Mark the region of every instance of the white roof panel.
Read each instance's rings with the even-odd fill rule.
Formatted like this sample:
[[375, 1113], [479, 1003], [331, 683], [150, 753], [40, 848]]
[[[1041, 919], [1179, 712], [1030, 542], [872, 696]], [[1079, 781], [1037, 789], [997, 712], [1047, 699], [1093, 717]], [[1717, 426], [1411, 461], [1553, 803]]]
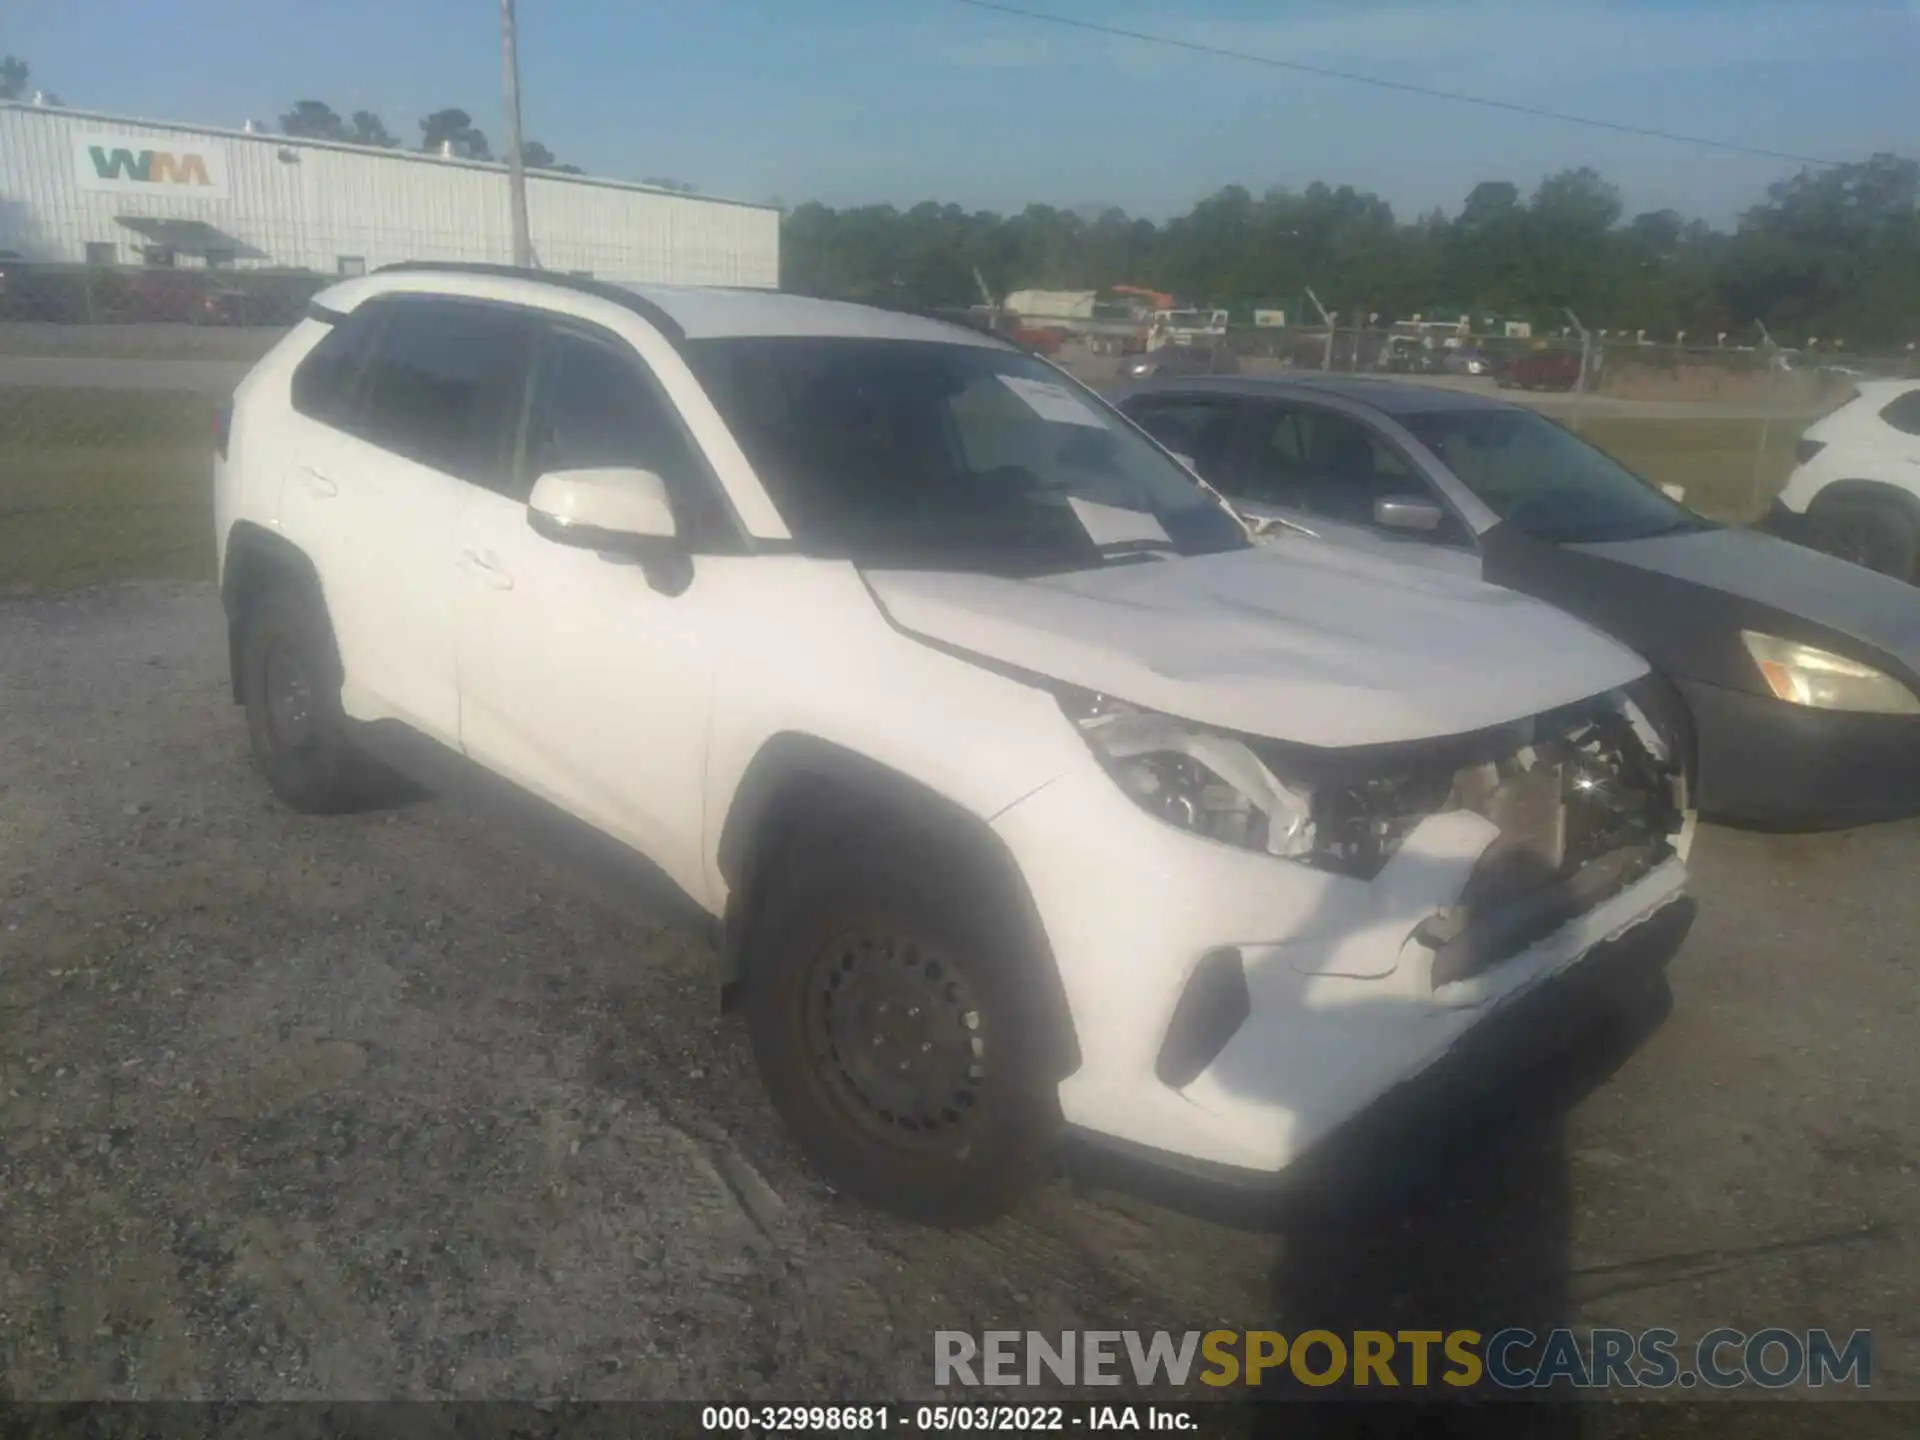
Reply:
[[1003, 343], [966, 326], [844, 302], [805, 297], [764, 290], [647, 285], [623, 286], [662, 310], [680, 326], [688, 339], [793, 336], [919, 340], [996, 347]]

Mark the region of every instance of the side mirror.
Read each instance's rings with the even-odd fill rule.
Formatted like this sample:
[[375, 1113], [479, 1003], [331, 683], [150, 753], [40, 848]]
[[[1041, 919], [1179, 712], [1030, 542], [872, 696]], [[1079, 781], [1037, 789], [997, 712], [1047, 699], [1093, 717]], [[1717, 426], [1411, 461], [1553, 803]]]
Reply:
[[1438, 530], [1444, 522], [1444, 513], [1438, 505], [1420, 498], [1390, 498], [1377, 499], [1374, 506], [1374, 524], [1385, 529], [1416, 532], [1432, 532]]
[[528, 500], [528, 519], [535, 531], [555, 543], [602, 551], [629, 553], [644, 549], [670, 548], [678, 533], [664, 481], [654, 472], [636, 468], [611, 467], [551, 471], [539, 477]]
[[1684, 502], [1686, 491], [1684, 486], [1669, 484], [1665, 484], [1660, 487], [1665, 495], [1676, 502]]

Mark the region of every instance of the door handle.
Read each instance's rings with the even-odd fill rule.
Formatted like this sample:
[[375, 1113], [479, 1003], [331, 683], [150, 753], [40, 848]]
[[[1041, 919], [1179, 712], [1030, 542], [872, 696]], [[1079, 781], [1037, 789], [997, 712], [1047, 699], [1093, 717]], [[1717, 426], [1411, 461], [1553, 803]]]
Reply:
[[458, 562], [461, 568], [474, 575], [490, 587], [501, 590], [513, 589], [513, 578], [498, 565], [490, 553], [468, 549], [460, 552]]
[[298, 465], [294, 471], [294, 478], [311, 493], [319, 497], [331, 497], [337, 495], [338, 487], [336, 483], [309, 465]]

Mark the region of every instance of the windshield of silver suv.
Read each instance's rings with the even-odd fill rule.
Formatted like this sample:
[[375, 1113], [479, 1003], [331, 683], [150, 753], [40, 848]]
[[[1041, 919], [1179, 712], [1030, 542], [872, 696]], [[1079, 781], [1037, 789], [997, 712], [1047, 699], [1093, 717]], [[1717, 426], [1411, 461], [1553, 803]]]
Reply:
[[1403, 415], [1400, 422], [1447, 465], [1450, 471], [1505, 522], [1538, 539], [1561, 543], [1621, 541], [1710, 527], [1710, 523], [1578, 437], [1534, 412], [1518, 409], [1450, 409]]
[[1250, 543], [1239, 521], [1183, 469], [1051, 367], [1020, 352], [976, 345], [860, 338], [738, 337], [689, 342], [684, 348], [695, 371], [804, 550], [875, 565], [969, 570], [1008, 575], [1050, 574], [1127, 560], [1243, 549]]

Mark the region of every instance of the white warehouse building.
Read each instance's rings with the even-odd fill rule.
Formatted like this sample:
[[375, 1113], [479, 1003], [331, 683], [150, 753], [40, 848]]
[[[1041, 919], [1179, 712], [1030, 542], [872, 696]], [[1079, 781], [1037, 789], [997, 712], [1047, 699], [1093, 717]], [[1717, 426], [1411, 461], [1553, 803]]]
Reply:
[[[253, 132], [134, 120], [41, 105], [0, 102], [0, 250], [32, 262], [296, 269], [327, 275], [353, 275], [401, 260], [512, 261], [508, 188], [504, 164]], [[778, 288], [779, 212], [770, 206], [686, 195], [638, 184], [531, 170], [527, 182], [530, 234], [538, 265], [617, 281]]]

